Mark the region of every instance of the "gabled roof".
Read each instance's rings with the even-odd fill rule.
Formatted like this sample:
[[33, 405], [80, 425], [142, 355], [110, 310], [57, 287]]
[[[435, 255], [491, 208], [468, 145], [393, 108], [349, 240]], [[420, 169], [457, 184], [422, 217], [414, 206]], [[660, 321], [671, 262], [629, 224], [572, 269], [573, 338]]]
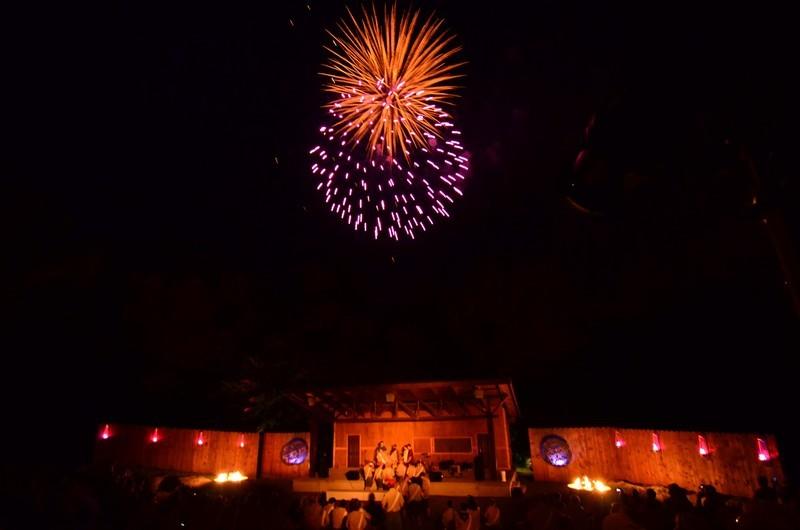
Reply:
[[349, 386], [336, 386], [302, 390], [290, 393], [290, 397], [295, 403], [335, 421], [427, 421], [441, 419], [458, 419], [480, 417], [495, 413], [502, 407], [513, 420], [519, 416], [519, 406], [510, 380], [467, 380], [441, 381], [404, 382]]

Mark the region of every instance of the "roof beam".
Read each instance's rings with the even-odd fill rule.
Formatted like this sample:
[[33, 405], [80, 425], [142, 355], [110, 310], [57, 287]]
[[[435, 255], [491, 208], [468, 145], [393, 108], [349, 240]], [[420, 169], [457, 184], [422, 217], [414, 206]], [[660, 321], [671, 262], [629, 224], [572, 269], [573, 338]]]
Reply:
[[443, 419], [456, 421], [461, 420], [487, 419], [487, 415], [468, 415], [466, 416], [432, 417], [422, 416], [416, 419], [406, 418], [344, 418], [336, 420], [336, 423], [379, 423], [404, 422], [415, 421], [419, 422], [436, 421], [442, 421]]
[[438, 417], [440, 414], [434, 409], [432, 405], [429, 404], [424, 401], [419, 401], [421, 402], [418, 402], [420, 407], [427, 412], [433, 417]]
[[491, 413], [493, 415], [499, 411], [499, 410], [509, 398], [509, 396], [504, 394], [501, 394], [501, 398], [496, 406], [492, 409]]
[[470, 415], [470, 412], [464, 401], [458, 398], [452, 401], [463, 411], [465, 415]]
[[310, 406], [307, 399], [304, 399], [294, 394], [287, 394], [286, 396], [289, 401], [309, 412], [313, 415], [326, 421], [331, 421], [336, 419], [335, 413], [327, 410], [320, 405], [318, 406]]
[[405, 404], [401, 402], [398, 399], [397, 403], [399, 408], [401, 409], [412, 418], [415, 419], [417, 418], [417, 413], [412, 409]]
[[335, 414], [338, 413], [344, 413], [349, 412], [354, 414], [352, 415], [357, 415], [357, 411], [353, 410], [350, 406], [341, 401], [329, 393], [323, 393], [320, 397], [323, 401], [327, 401], [331, 404]]

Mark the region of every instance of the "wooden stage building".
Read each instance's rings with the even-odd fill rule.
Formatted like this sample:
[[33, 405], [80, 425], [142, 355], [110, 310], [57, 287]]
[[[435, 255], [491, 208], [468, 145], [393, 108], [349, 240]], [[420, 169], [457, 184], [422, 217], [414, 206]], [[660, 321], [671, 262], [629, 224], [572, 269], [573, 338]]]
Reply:
[[[407, 383], [329, 388], [292, 394], [292, 399], [311, 413], [313, 424], [332, 424], [333, 432], [329, 465], [331, 475], [343, 475], [346, 470], [357, 470], [373, 457], [376, 446], [382, 441], [388, 446], [411, 444], [416, 459], [420, 459], [428, 469], [451, 464], [465, 469], [472, 465], [479, 453], [483, 456], [485, 478], [491, 480], [498, 478], [499, 472], [511, 470], [511, 452], [509, 440], [509, 422], [520, 416], [511, 381], [443, 381], [439, 382]], [[313, 456], [319, 448], [314, 435], [317, 428], [312, 425], [311, 452]]]
[[[344, 491], [364, 488], [360, 481], [346, 480], [347, 473], [359, 470], [373, 458], [379, 442], [384, 442], [387, 448], [411, 445], [415, 460], [421, 461], [427, 470], [442, 472], [443, 483], [431, 483], [431, 494], [496, 496], [509, 494], [508, 485], [503, 479], [510, 479], [512, 471], [512, 457], [509, 436], [509, 423], [519, 418], [519, 409], [511, 382], [507, 380], [474, 380], [401, 383], [327, 388], [298, 392], [290, 396], [294, 402], [309, 411], [312, 418], [311, 437], [312, 462], [321, 462], [316, 475], [323, 478], [295, 480], [295, 490]], [[333, 425], [330, 440], [321, 441], [319, 434], [321, 425]], [[330, 460], [318, 458], [322, 442], [328, 444]]]
[[[413, 460], [421, 462], [431, 480], [431, 495], [496, 497], [509, 495], [513, 469], [509, 427], [520, 415], [513, 387], [509, 380], [475, 380], [396, 383], [295, 390], [285, 397], [308, 416], [308, 431], [279, 433], [231, 432], [122, 425], [100, 425], [95, 461], [180, 473], [213, 475], [238, 471], [252, 478], [292, 480], [295, 492], [326, 492], [337, 497], [365, 497], [363, 481], [357, 472], [375, 458], [378, 443], [413, 450]], [[545, 487], [563, 487], [579, 478], [660, 488], [675, 483], [692, 492], [702, 484], [712, 485], [722, 494], [751, 497], [761, 475], [780, 483], [784, 478], [776, 437], [763, 433], [732, 433], [629, 429], [609, 427], [536, 427], [528, 429], [533, 480]]]
[[509, 494], [508, 483], [501, 479], [510, 477], [512, 461], [508, 424], [520, 415], [511, 381], [480, 380], [423, 382], [300, 390], [286, 395], [289, 400], [307, 412], [310, 429], [306, 432], [275, 433], [233, 432], [116, 424], [100, 426], [94, 461], [180, 473], [213, 475], [238, 471], [251, 478], [290, 479], [296, 492], [324, 492], [363, 496], [363, 481], [352, 476], [374, 457], [377, 442], [384, 441], [387, 447], [411, 445], [414, 461], [421, 461], [432, 478], [431, 495], [503, 496]]

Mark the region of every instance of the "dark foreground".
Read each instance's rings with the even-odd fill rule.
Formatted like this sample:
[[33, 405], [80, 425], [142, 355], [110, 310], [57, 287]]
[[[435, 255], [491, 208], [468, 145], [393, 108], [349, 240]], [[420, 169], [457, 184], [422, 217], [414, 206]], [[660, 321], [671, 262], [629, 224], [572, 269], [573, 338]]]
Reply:
[[[262, 529], [319, 529], [321, 521], [318, 498], [291, 493], [288, 483], [252, 480], [241, 484], [210, 485], [191, 489], [175, 479], [165, 479], [154, 489], [152, 476], [136, 469], [109, 470], [89, 470], [58, 479], [35, 477], [1, 477], [0, 530], [23, 529], [110, 529], [119, 530], [158, 529], [237, 530]], [[796, 494], [786, 491], [775, 500], [732, 499], [713, 495], [692, 502], [680, 491], [662, 501], [635, 492], [611, 493], [603, 495], [580, 492], [535, 493], [532, 486], [526, 495], [497, 500], [501, 513], [501, 528], [541, 530], [610, 530], [621, 528], [656, 530], [767, 530], [800, 529], [800, 511]], [[470, 499], [431, 497], [415, 510], [403, 510], [403, 529], [442, 529], [442, 513], [450, 500], [458, 514], [484, 519], [490, 499]], [[381, 523], [367, 528], [385, 528]]]

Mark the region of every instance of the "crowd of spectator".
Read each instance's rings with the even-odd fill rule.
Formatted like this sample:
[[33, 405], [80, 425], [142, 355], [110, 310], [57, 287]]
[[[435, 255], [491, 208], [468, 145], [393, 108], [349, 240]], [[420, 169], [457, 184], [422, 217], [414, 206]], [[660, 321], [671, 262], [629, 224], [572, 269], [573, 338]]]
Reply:
[[800, 530], [800, 511], [796, 492], [790, 488], [775, 489], [764, 478], [750, 499], [723, 496], [710, 486], [701, 486], [695, 493], [671, 484], [663, 498], [655, 491], [631, 487], [606, 493], [562, 491], [539, 493], [532, 487], [509, 498], [491, 499], [432, 497], [417, 491], [410, 481], [405, 491], [399, 483], [377, 499], [373, 492], [367, 501], [350, 498], [337, 499], [295, 494], [285, 484], [262, 481], [192, 487], [176, 476], [158, 477], [140, 470], [120, 468], [111, 470], [76, 473], [55, 480], [51, 477], [22, 477], [13, 481], [5, 477], [0, 481], [0, 530], [21, 528], [87, 530], [189, 529], [206, 530], [228, 529], [235, 530], [263, 529], [310, 530], [337, 529], [360, 530], [686, 530]]

